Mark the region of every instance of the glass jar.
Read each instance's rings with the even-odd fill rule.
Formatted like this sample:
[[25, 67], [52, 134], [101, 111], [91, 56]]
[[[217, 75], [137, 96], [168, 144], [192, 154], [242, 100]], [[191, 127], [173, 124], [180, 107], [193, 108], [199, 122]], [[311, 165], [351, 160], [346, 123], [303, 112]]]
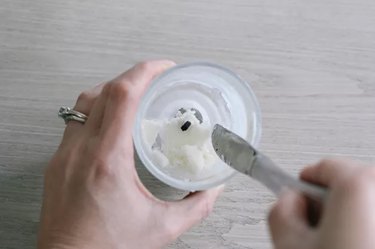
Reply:
[[189, 179], [168, 167], [161, 167], [151, 152], [150, 145], [145, 142], [141, 123], [145, 120], [166, 120], [174, 117], [180, 108], [194, 108], [200, 112], [204, 122], [212, 127], [217, 123], [231, 130], [250, 142], [253, 146], [257, 147], [260, 141], [261, 133], [261, 111], [256, 97], [249, 84], [227, 68], [210, 63], [190, 63], [178, 65], [166, 71], [154, 80], [142, 99], [137, 113], [133, 135], [136, 151], [144, 166], [159, 180], [175, 188], [184, 190], [193, 191], [208, 189], [224, 183], [234, 175], [235, 171], [220, 160], [216, 162], [210, 175], [203, 174], [197, 178]]

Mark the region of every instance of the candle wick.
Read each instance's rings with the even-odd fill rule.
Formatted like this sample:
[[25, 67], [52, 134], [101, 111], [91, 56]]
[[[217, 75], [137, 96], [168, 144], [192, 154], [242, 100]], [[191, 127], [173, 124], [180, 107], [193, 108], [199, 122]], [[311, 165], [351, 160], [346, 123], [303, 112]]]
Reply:
[[191, 122], [189, 121], [187, 121], [181, 126], [181, 130], [184, 131], [185, 131], [191, 126]]

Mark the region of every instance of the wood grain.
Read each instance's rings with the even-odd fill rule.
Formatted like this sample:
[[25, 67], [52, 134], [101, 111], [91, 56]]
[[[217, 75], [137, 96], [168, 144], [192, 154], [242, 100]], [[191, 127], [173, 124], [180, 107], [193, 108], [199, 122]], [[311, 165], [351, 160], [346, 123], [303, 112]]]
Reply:
[[[296, 174], [304, 165], [329, 155], [349, 157], [375, 163], [375, 14], [375, 2], [370, 0], [318, 0], [314, 1], [276, 0], [241, 0], [231, 1], [201, 0], [111, 1], [1, 0], [0, 8], [0, 248], [34, 248], [41, 198], [43, 169], [58, 145], [65, 125], [55, 116], [60, 105], [72, 105], [79, 92], [96, 84], [110, 79], [138, 61], [154, 58], [171, 58], [179, 63], [197, 60], [208, 60], [228, 66], [250, 82], [259, 99], [263, 114], [263, 134], [261, 149], [292, 174]], [[266, 222], [267, 212], [274, 200], [273, 196], [260, 185], [239, 175], [229, 182], [212, 215], [201, 224], [179, 238], [170, 248], [239, 248], [271, 248]], [[152, 179], [142, 170], [146, 183], [153, 185]]]

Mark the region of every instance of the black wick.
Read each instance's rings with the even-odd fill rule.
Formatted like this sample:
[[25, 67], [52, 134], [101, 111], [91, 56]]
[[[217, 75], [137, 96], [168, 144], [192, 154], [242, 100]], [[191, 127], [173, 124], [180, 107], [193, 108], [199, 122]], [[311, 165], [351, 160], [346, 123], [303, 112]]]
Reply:
[[191, 122], [189, 121], [187, 121], [181, 126], [181, 130], [184, 131], [185, 131], [191, 126]]

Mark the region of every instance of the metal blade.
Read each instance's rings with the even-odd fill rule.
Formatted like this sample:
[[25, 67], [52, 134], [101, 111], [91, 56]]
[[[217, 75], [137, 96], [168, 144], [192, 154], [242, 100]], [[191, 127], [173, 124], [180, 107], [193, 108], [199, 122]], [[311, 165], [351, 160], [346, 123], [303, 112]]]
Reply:
[[257, 152], [247, 141], [220, 125], [216, 124], [214, 127], [212, 134], [212, 143], [216, 153], [224, 162], [230, 166], [238, 171], [251, 176], [251, 168], [253, 164], [253, 161]]
[[324, 200], [327, 193], [327, 189], [321, 187], [307, 182], [301, 181], [289, 175], [274, 164], [271, 159], [256, 150], [246, 141], [232, 132], [219, 125], [215, 125], [212, 135], [212, 144], [218, 156], [231, 167], [259, 181], [271, 190], [275, 195], [279, 195], [284, 188], [290, 188], [298, 190], [304, 193], [315, 200], [321, 201]]

